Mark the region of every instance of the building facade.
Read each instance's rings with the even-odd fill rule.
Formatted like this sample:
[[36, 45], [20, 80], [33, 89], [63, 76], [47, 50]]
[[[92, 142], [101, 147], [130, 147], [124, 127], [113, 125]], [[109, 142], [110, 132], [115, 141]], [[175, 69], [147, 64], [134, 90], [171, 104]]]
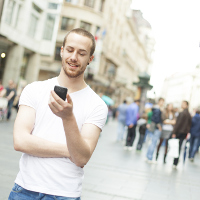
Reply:
[[38, 79], [38, 77], [41, 65], [40, 56], [45, 55], [50, 56], [54, 54], [55, 42], [56, 44], [57, 28], [59, 23], [62, 1], [38, 0], [4, 0], [0, 5], [1, 14], [0, 23], [0, 52], [1, 56], [0, 65], [0, 79], [3, 79], [3, 84], [7, 85], [9, 79], [13, 79], [17, 83], [19, 83], [21, 79], [25, 80], [29, 83]]
[[177, 73], [165, 79], [162, 90], [162, 97], [166, 98], [166, 103], [173, 103], [175, 107], [180, 108], [181, 104], [182, 101], [185, 100], [189, 102], [190, 111], [194, 111], [192, 110], [195, 109], [200, 106], [200, 100], [199, 102], [200, 96], [200, 68], [198, 65], [197, 67], [193, 72], [185, 73]]

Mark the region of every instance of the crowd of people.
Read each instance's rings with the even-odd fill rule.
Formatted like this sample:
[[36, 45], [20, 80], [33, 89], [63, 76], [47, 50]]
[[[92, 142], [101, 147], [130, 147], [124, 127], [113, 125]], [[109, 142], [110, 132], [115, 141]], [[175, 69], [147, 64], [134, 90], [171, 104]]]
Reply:
[[[126, 100], [121, 104], [117, 107], [116, 116], [118, 120], [117, 137], [117, 141], [122, 141], [126, 136], [124, 150], [132, 150], [134, 141], [136, 136], [136, 129], [138, 126], [139, 134], [139, 138], [136, 147], [136, 151], [141, 151], [143, 144], [148, 136], [149, 140], [146, 155], [146, 162], [151, 163], [156, 162], [158, 158], [161, 145], [165, 146], [165, 149], [163, 159], [163, 163], [166, 163], [166, 159], [168, 151], [168, 140], [174, 138], [178, 139], [179, 143], [179, 156], [174, 158], [173, 167], [176, 168], [178, 164], [182, 145], [184, 140], [190, 143], [189, 154], [189, 159], [193, 163], [195, 155], [198, 151], [200, 144], [200, 108], [196, 108], [195, 113], [192, 117], [188, 109], [189, 107], [189, 101], [182, 101], [181, 108], [174, 108], [171, 103], [164, 106], [165, 102], [164, 98], [160, 98], [156, 104], [152, 105], [148, 103], [143, 114], [139, 114], [140, 106], [140, 100], [138, 99], [132, 103], [128, 105]], [[155, 154], [155, 161], [154, 158], [154, 152]]]
[[[12, 108], [12, 107], [16, 108], [17, 111], [18, 109], [18, 104], [19, 96], [17, 94], [17, 87], [16, 83], [12, 80], [9, 80], [8, 82], [8, 86], [6, 87], [4, 87], [1, 80], [0, 81], [0, 117], [1, 121], [4, 117], [5, 114], [6, 116], [6, 120], [9, 121], [11, 116]], [[5, 102], [7, 103], [4, 103]]]

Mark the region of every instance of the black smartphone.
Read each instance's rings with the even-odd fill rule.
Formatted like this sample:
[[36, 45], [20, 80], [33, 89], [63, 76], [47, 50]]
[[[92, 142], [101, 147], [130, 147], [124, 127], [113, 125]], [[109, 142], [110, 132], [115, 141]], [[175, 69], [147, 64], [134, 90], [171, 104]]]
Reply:
[[55, 93], [61, 98], [65, 101], [66, 99], [66, 97], [68, 89], [65, 87], [57, 86], [57, 84], [54, 88]]

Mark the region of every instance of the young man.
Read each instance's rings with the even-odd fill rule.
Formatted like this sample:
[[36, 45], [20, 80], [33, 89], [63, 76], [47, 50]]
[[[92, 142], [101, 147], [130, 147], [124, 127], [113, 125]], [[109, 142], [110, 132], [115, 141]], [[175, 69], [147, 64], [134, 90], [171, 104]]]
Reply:
[[[79, 200], [81, 195], [82, 186], [82, 182], [84, 175], [83, 168], [89, 160], [96, 146], [101, 130], [105, 123], [108, 111], [106, 105], [103, 101], [84, 81], [84, 72], [87, 66], [93, 59], [93, 55], [95, 48], [95, 41], [93, 36], [88, 32], [83, 29], [78, 28], [69, 32], [64, 39], [63, 46], [61, 47], [62, 67], [59, 76], [45, 81], [29, 84], [23, 91], [21, 95], [19, 104], [20, 106], [14, 126], [14, 146], [15, 150], [23, 152], [20, 162], [20, 170], [15, 181], [15, 184], [9, 197], [10, 200], [21, 199], [46, 199]], [[55, 85], [63, 86], [68, 88], [68, 92], [66, 101], [62, 100], [53, 90]]]
[[136, 128], [139, 112], [139, 108], [140, 100], [135, 100], [134, 102], [127, 107], [126, 116], [126, 124], [128, 127], [128, 132], [126, 140], [126, 144], [124, 148], [125, 150], [129, 149], [131, 152], [132, 148], [136, 133]]
[[[188, 133], [190, 132], [191, 122], [192, 119], [190, 114], [188, 110], [189, 103], [187, 101], [183, 101], [181, 106], [183, 110], [178, 116], [174, 128], [172, 136], [172, 138], [176, 138], [179, 139], [179, 154], [180, 156], [181, 148], [182, 144]], [[178, 164], [179, 158], [180, 157], [176, 158], [175, 158], [173, 163], [173, 167], [176, 168]]]
[[151, 143], [148, 148], [146, 158], [147, 156], [147, 161], [152, 162], [154, 150], [155, 150], [157, 143], [157, 142], [160, 138], [162, 129], [162, 116], [161, 118], [163, 103], [164, 105], [164, 99], [159, 97], [158, 104], [153, 107], [152, 109], [152, 113], [151, 124], [147, 126], [153, 134], [151, 141]]

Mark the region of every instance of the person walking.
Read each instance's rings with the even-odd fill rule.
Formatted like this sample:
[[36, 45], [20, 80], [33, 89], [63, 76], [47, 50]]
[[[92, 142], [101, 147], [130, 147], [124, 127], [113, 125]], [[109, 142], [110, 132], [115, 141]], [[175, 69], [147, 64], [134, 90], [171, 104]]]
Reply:
[[191, 127], [190, 132], [190, 141], [189, 158], [192, 163], [194, 160], [195, 155], [198, 150], [200, 141], [200, 109], [198, 108], [195, 115], [192, 119]]
[[160, 141], [158, 147], [157, 146], [156, 161], [157, 161], [159, 155], [159, 151], [162, 144], [165, 139], [165, 151], [163, 163], [166, 163], [166, 159], [168, 147], [168, 140], [170, 137], [172, 133], [173, 129], [173, 125], [174, 125], [176, 121], [175, 120], [175, 113], [173, 109], [173, 104], [168, 104], [165, 110], [162, 114], [163, 125], [162, 126], [162, 132], [160, 137]]
[[[191, 116], [188, 110], [189, 105], [188, 101], [183, 101], [181, 105], [181, 107], [183, 110], [184, 111], [180, 112], [177, 118], [176, 123], [174, 127], [174, 129], [172, 133], [172, 138], [176, 138], [179, 139], [179, 155], [180, 157], [181, 147], [183, 142], [187, 135], [190, 131], [191, 123]], [[175, 169], [177, 166], [179, 161], [179, 157], [174, 159], [173, 166]]]
[[132, 150], [133, 143], [135, 138], [136, 131], [136, 127], [138, 118], [139, 110], [139, 106], [140, 100], [135, 100], [134, 102], [127, 107], [126, 118], [126, 124], [128, 127], [128, 131], [127, 135], [126, 142], [124, 149], [127, 150], [127, 149]]
[[141, 151], [143, 144], [146, 130], [147, 122], [147, 115], [144, 113], [141, 118], [137, 121], [137, 125], [139, 128], [139, 134], [140, 134], [137, 146], [137, 151]]
[[[62, 66], [59, 76], [43, 81], [36, 81], [26, 86], [22, 92], [19, 103], [19, 108], [13, 130], [14, 138], [14, 149], [23, 153], [20, 162], [20, 170], [15, 180], [15, 183], [8, 200], [29, 199], [48, 200], [52, 199], [65, 200], [80, 200], [81, 197], [82, 183], [84, 176], [83, 168], [87, 163], [92, 155], [97, 143], [98, 139], [106, 120], [108, 109], [106, 105], [103, 101], [84, 81], [84, 72], [87, 66], [94, 58], [93, 54], [95, 49], [95, 40], [92, 34], [83, 29], [77, 28], [68, 32], [64, 39], [61, 51]], [[53, 90], [55, 85], [69, 88], [65, 101], [58, 96]]]
[[6, 88], [2, 90], [1, 95], [1, 97], [6, 96], [7, 100], [8, 100], [7, 111], [7, 121], [10, 120], [11, 115], [12, 111], [13, 104], [16, 94], [16, 85], [13, 80], [9, 80], [8, 84], [8, 88], [7, 86]]
[[2, 92], [4, 88], [2, 84], [2, 80], [0, 78], [0, 95], [1, 93]]
[[117, 116], [118, 122], [117, 137], [117, 141], [123, 141], [124, 134], [126, 126], [126, 113], [128, 105], [127, 106], [127, 101], [125, 100], [124, 99], [123, 103], [118, 106], [116, 114]]
[[151, 143], [148, 148], [146, 156], [147, 160], [147, 161], [151, 163], [153, 158], [153, 154], [157, 144], [157, 142], [160, 138], [162, 129], [162, 108], [164, 103], [164, 99], [163, 98], [159, 98], [158, 102], [159, 103], [152, 108], [152, 113], [151, 124], [148, 126], [150, 130], [153, 134], [152, 138], [151, 139]]

